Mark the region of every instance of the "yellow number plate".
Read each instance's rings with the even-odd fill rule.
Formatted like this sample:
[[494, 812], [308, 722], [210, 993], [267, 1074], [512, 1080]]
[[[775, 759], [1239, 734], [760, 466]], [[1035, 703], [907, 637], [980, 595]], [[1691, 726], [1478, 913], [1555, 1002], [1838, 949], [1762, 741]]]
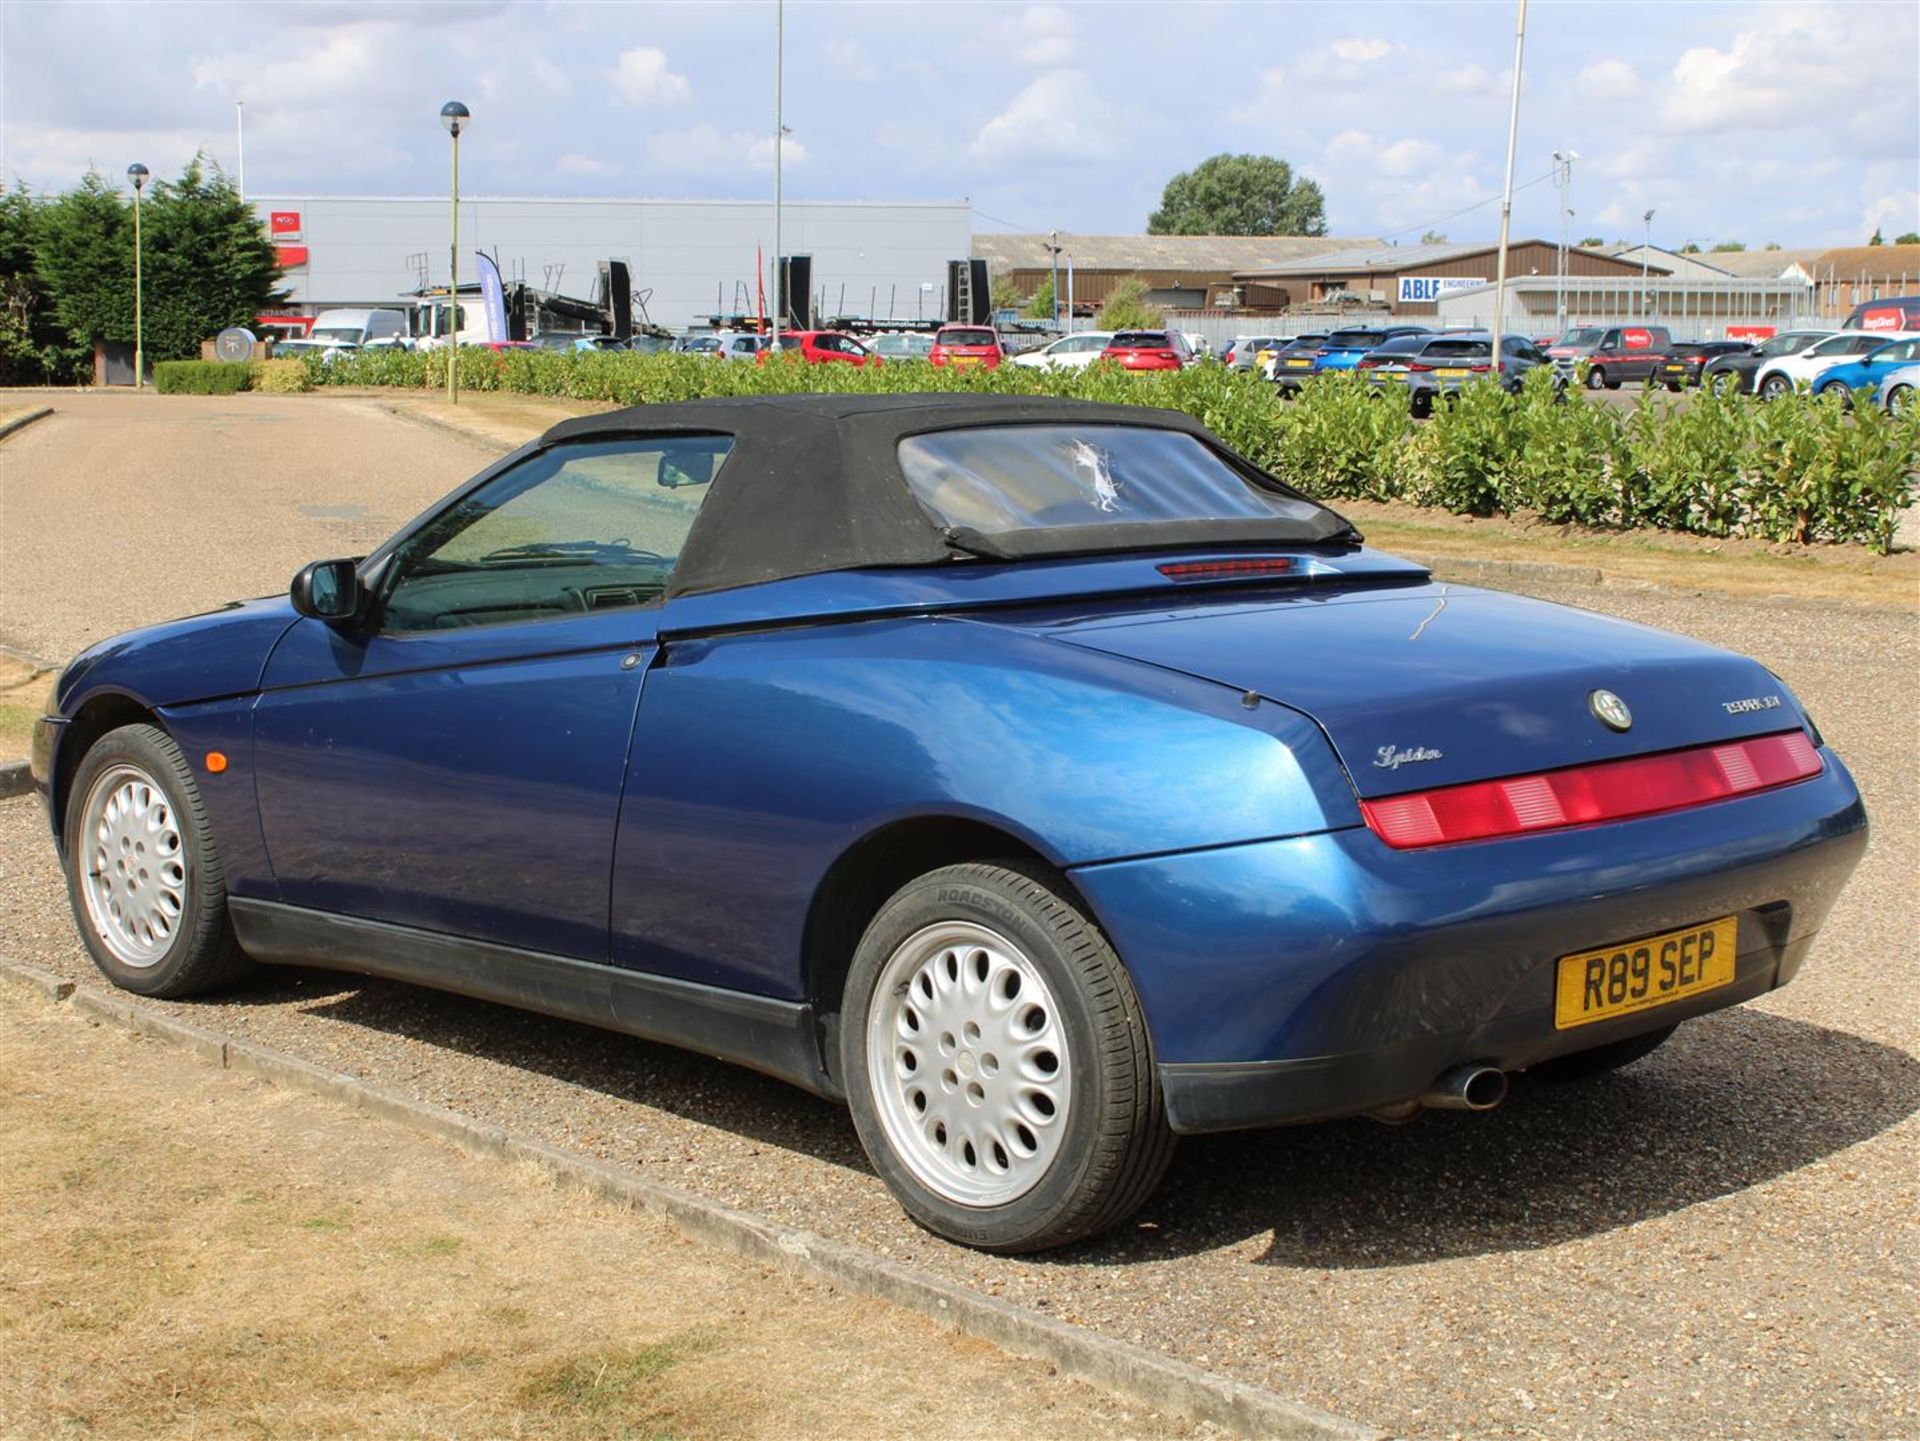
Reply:
[[1469, 370], [1462, 368], [1440, 368], [1434, 373], [1443, 377], [1458, 377], [1467, 375]]
[[1557, 962], [1555, 1028], [1564, 1029], [1623, 1016], [1730, 984], [1735, 979], [1737, 919], [1728, 917], [1705, 924], [1602, 949], [1563, 956]]
[[1665, 367], [1668, 372], [1679, 372], [1684, 371], [1685, 366], [1681, 364], [1670, 364]]
[[1287, 365], [1292, 368], [1304, 368], [1310, 365], [1311, 361], [1307, 359], [1292, 358], [1287, 360]]

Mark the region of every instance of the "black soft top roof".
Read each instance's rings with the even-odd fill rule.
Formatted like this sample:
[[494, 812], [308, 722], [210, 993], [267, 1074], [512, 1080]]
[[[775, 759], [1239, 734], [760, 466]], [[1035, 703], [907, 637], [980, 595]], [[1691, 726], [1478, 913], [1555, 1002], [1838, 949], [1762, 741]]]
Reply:
[[[1027, 424], [1095, 424], [1181, 431], [1230, 458], [1236, 467], [1287, 495], [1297, 494], [1232, 453], [1191, 415], [1169, 409], [1046, 398], [935, 393], [879, 395], [815, 394], [708, 399], [642, 406], [560, 422], [544, 434], [542, 446], [639, 434], [723, 434], [734, 444], [694, 522], [668, 587], [671, 595], [717, 590], [814, 573], [871, 566], [931, 564], [952, 561], [963, 553], [943, 526], [916, 501], [899, 469], [896, 446], [903, 437], [942, 430]], [[1113, 536], [1077, 537], [1069, 554], [1197, 544], [1308, 543], [1345, 538], [1351, 527], [1333, 512], [1322, 512], [1314, 523], [1221, 521], [1217, 533], [1200, 534], [1196, 522], [1181, 522], [1162, 538], [1145, 526], [1111, 527]]]

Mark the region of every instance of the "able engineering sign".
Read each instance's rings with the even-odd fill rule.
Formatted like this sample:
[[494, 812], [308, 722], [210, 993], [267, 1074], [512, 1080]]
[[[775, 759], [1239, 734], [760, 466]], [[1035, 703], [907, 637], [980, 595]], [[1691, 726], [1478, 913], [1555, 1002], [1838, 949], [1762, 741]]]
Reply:
[[1402, 275], [1398, 282], [1398, 303], [1433, 303], [1446, 293], [1458, 290], [1482, 287], [1490, 283], [1487, 279], [1472, 277], [1450, 277]]

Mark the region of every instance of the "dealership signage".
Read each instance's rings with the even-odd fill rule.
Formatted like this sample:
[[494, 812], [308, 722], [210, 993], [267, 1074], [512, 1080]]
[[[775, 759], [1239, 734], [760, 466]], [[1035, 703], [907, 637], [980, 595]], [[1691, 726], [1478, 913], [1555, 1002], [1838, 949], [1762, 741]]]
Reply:
[[1415, 276], [1407, 275], [1398, 278], [1398, 302], [1402, 304], [1411, 303], [1433, 303], [1449, 292], [1486, 286], [1489, 282], [1484, 278], [1468, 277]]
[[301, 216], [299, 211], [271, 211], [269, 219], [269, 231], [274, 237], [297, 236], [301, 231]]

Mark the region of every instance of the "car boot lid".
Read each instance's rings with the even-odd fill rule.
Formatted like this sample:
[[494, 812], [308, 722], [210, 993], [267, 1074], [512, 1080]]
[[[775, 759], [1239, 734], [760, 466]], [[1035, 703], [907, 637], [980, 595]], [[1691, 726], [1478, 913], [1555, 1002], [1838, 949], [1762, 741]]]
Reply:
[[1798, 704], [1777, 677], [1752, 660], [1635, 624], [1521, 597], [1448, 584], [1388, 589], [1303, 591], [1234, 603], [1222, 596], [1147, 615], [1057, 620], [1043, 627], [1058, 640], [1220, 682], [1302, 711], [1324, 728], [1364, 799], [1531, 773], [1793, 729], [1804, 723]]

